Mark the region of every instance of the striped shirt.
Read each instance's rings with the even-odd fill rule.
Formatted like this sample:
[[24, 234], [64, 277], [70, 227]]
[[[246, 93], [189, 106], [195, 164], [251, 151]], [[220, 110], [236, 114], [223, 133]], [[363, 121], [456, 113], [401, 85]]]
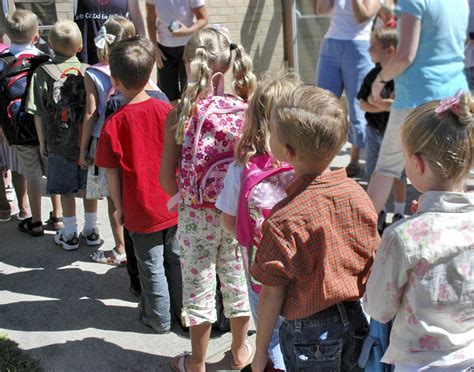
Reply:
[[286, 286], [286, 294], [282, 309], [282, 316], [290, 320], [304, 318], [343, 301], [355, 301], [362, 297], [375, 252], [380, 242], [377, 230], [377, 214], [365, 191], [354, 181], [348, 178], [344, 168], [334, 171], [329, 171], [317, 176], [306, 176], [298, 178], [289, 188], [287, 197], [275, 206], [262, 228], [263, 238], [256, 254], [256, 259], [251, 269], [251, 274], [260, 282], [268, 286]]

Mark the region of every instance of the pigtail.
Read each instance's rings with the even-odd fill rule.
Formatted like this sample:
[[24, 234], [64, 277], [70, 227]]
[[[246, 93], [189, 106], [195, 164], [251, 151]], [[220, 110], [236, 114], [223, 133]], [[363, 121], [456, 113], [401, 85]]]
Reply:
[[235, 45], [235, 57], [233, 65], [233, 73], [234, 79], [232, 85], [234, 92], [240, 97], [245, 100], [248, 100], [251, 95], [256, 87], [256, 78], [252, 70], [253, 64], [251, 59], [245, 51], [241, 44], [237, 44], [239, 45]]
[[464, 126], [472, 129], [474, 124], [474, 101], [471, 95], [464, 93], [461, 97], [459, 104], [459, 110], [458, 115], [460, 123]]
[[191, 62], [190, 67], [190, 75], [186, 89], [183, 94], [181, 101], [178, 107], [178, 121], [176, 125], [176, 134], [175, 138], [177, 144], [183, 144], [184, 130], [186, 121], [191, 117], [195, 109], [196, 101], [200, 98], [203, 93], [207, 91], [212, 75], [212, 71], [209, 65], [209, 56], [204, 46], [199, 46], [195, 52], [195, 56]]

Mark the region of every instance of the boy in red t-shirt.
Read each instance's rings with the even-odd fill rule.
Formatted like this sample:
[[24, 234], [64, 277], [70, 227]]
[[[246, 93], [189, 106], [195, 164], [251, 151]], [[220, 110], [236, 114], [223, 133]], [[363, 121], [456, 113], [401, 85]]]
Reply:
[[[162, 189], [159, 182], [159, 175], [166, 116], [172, 107], [167, 103], [149, 97], [145, 91], [155, 60], [149, 49], [143, 45], [144, 41], [132, 38], [122, 41], [110, 52], [109, 61], [113, 86], [123, 94], [126, 104], [108, 119], [104, 125], [98, 144], [95, 162], [97, 166], [107, 168], [107, 178], [111, 195], [120, 219], [129, 231], [134, 244], [142, 290], [140, 312], [140, 321], [149, 326], [159, 333], [167, 333], [171, 328], [170, 301], [167, 277], [170, 282], [170, 290], [175, 292], [173, 298], [181, 299], [181, 274], [178, 243], [176, 236], [177, 214], [169, 212], [166, 205], [170, 197]], [[165, 277], [164, 263], [168, 269]]]

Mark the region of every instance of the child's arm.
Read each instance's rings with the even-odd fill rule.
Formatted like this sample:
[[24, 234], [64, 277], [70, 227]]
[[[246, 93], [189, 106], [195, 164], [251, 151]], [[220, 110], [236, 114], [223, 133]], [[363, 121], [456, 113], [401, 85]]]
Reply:
[[233, 216], [229, 214], [223, 212], [222, 214], [224, 225], [227, 230], [234, 235], [236, 235], [236, 216]]
[[40, 148], [40, 153], [42, 156], [47, 157], [48, 153], [45, 140], [41, 116], [37, 115], [34, 115], [35, 128], [37, 133], [38, 140]]
[[[360, 107], [362, 111], [370, 113], [378, 113], [383, 111], [376, 105], [372, 104], [367, 101], [363, 99], [360, 99]], [[369, 99], [370, 101], [370, 96]]]
[[177, 116], [176, 109], [169, 112], [166, 121], [165, 132], [160, 173], [160, 182], [163, 189], [170, 195], [175, 195], [179, 190], [177, 182], [176, 172], [178, 167], [181, 150], [181, 146], [176, 144], [175, 135], [175, 125], [177, 121]]
[[82, 135], [80, 145], [79, 165], [83, 168], [87, 168], [91, 163], [86, 159], [87, 151], [92, 131], [97, 121], [98, 115], [98, 110], [97, 106], [98, 100], [98, 96], [96, 88], [94, 83], [88, 74], [85, 74], [84, 81], [86, 92], [86, 109], [82, 129]]
[[268, 361], [268, 346], [270, 342], [274, 328], [281, 311], [286, 292], [286, 287], [271, 287], [263, 284], [259, 298], [257, 335], [256, 342], [256, 352], [252, 364], [252, 372], [263, 372]]
[[123, 216], [122, 202], [121, 193], [121, 185], [120, 168], [107, 168], [107, 180], [110, 193], [112, 199], [116, 209], [119, 222], [123, 225], [124, 221]]

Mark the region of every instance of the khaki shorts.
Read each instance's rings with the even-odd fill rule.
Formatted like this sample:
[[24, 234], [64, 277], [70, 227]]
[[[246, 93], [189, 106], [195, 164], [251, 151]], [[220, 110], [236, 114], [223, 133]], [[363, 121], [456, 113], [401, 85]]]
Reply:
[[401, 127], [407, 117], [414, 109], [392, 109], [390, 113], [389, 119], [380, 150], [378, 159], [374, 173], [396, 178], [400, 179], [403, 171], [405, 168], [405, 160], [401, 143]]
[[47, 158], [40, 155], [40, 146], [24, 146], [18, 145], [14, 147], [16, 148], [18, 161], [22, 170], [22, 172], [26, 179], [33, 179], [42, 178], [43, 176], [47, 176]]

